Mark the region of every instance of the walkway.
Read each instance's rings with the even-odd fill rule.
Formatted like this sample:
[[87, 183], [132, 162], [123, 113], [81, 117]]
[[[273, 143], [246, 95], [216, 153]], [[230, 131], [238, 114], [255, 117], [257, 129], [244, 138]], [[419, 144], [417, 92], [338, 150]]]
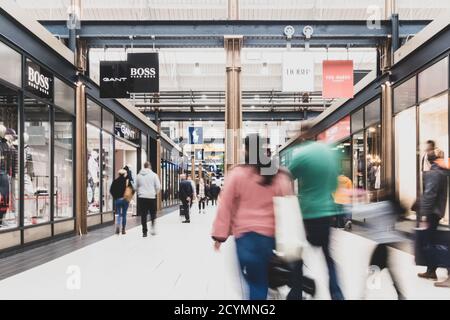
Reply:
[[[206, 215], [193, 214], [192, 224], [181, 224], [180, 219], [176, 212], [164, 216], [158, 219], [158, 235], [142, 239], [140, 227], [131, 228], [125, 236], [114, 235], [21, 273], [0, 281], [0, 299], [182, 299], [195, 300], [218, 299], [242, 299], [245, 287], [238, 271], [233, 241], [228, 241], [219, 253], [214, 252], [209, 234], [214, 214], [214, 208], [210, 208]], [[367, 285], [367, 266], [374, 243], [357, 235], [336, 230], [333, 234], [333, 253], [336, 258], [344, 294], [350, 299], [360, 299], [364, 297], [372, 299], [396, 299], [395, 294], [386, 272], [382, 272], [380, 278], [376, 278]], [[416, 273], [424, 268], [414, 266], [413, 255], [393, 248], [397, 272], [404, 286], [405, 295], [410, 299], [450, 299], [450, 289], [435, 288], [432, 282], [417, 278]], [[310, 248], [304, 259], [308, 267], [305, 273], [316, 279], [318, 287], [316, 299], [329, 299], [324, 259], [320, 252]], [[439, 276], [445, 277], [446, 271], [440, 270]], [[114, 228], [108, 227], [112, 234]]]

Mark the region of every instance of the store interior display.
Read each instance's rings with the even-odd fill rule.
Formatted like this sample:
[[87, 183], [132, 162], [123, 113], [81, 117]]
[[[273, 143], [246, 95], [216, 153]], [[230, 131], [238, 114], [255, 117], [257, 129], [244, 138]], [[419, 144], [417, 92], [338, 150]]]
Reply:
[[[116, 173], [121, 169], [128, 167], [128, 178], [132, 185], [134, 185], [136, 180], [137, 170], [137, 148], [134, 146], [118, 139], [116, 139], [115, 146], [115, 171]], [[128, 213], [132, 215], [136, 215], [137, 211], [136, 204], [136, 195], [135, 195], [129, 205]]]
[[113, 161], [114, 143], [113, 136], [105, 132], [102, 133], [103, 145], [102, 166], [103, 192], [102, 212], [111, 212], [113, 209], [113, 201], [112, 197], [109, 192], [109, 188], [113, 180], [114, 174]]
[[88, 148], [87, 161], [87, 197], [88, 213], [91, 214], [100, 213], [100, 145], [100, 130], [92, 125], [88, 124], [87, 127], [87, 144]]
[[24, 146], [24, 159], [25, 163], [24, 174], [24, 221], [25, 225], [44, 223], [50, 221], [50, 125], [49, 106], [42, 103], [35, 99], [27, 98], [24, 109], [25, 119]]

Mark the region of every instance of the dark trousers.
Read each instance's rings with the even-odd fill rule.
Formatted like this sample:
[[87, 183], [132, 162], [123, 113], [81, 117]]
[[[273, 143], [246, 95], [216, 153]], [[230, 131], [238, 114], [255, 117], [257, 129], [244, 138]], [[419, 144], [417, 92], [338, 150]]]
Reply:
[[189, 221], [190, 219], [189, 211], [190, 209], [190, 202], [185, 199], [181, 199], [182, 204], [185, 218], [186, 221]]
[[[330, 254], [329, 247], [330, 229], [332, 221], [332, 217], [321, 218], [304, 220], [305, 229], [308, 241], [311, 245], [321, 247], [325, 257], [328, 269], [329, 277], [329, 286], [330, 294], [333, 300], [343, 300], [344, 297], [338, 283], [338, 280], [334, 262]], [[288, 296], [288, 299], [301, 299], [302, 285], [302, 262], [300, 262], [295, 268], [296, 272], [294, 272], [295, 278], [291, 282], [292, 284], [291, 291]]]
[[[436, 231], [439, 225], [439, 221], [441, 220], [440, 216], [439, 216], [435, 214], [428, 214], [427, 217], [428, 226], [427, 230], [429, 234], [429, 238], [431, 242], [433, 242], [433, 238]], [[436, 272], [437, 268], [436, 266], [428, 266], [427, 268], [427, 272], [432, 273]]]
[[268, 273], [269, 263], [275, 247], [275, 242], [274, 238], [265, 236], [251, 231], [236, 239], [236, 248], [241, 270], [244, 277], [249, 287], [249, 300], [266, 300], [268, 291]]
[[217, 205], [217, 197], [213, 197], [211, 198], [212, 204], [213, 206]]
[[156, 217], [156, 208], [157, 206], [156, 199], [140, 198], [138, 198], [138, 203], [139, 213], [141, 217], [142, 230], [144, 234], [147, 234], [148, 230], [147, 225], [147, 220], [148, 214], [150, 214], [151, 222], [151, 223], [153, 227]]
[[204, 211], [205, 207], [206, 198], [200, 198], [198, 204], [199, 211], [200, 210], [203, 208]]

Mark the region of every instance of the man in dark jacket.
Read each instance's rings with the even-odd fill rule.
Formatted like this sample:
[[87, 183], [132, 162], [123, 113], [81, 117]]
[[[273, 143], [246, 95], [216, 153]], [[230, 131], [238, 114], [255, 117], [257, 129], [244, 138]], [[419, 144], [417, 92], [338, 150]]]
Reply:
[[212, 206], [217, 205], [217, 200], [221, 190], [221, 188], [216, 184], [220, 183], [217, 181], [217, 179], [215, 183], [211, 185], [210, 191], [212, 198]]
[[[437, 164], [437, 160], [442, 159], [444, 156], [442, 151], [431, 150], [427, 154], [427, 159], [430, 164], [430, 171], [423, 171], [423, 194], [420, 205], [421, 214], [427, 217], [429, 235], [432, 239], [432, 234], [436, 231], [439, 225], [439, 221], [444, 217], [446, 211], [447, 197], [447, 170], [443, 169]], [[417, 274], [419, 277], [428, 279], [437, 280], [436, 270], [436, 266], [429, 265], [426, 272]], [[440, 287], [450, 287], [450, 269], [448, 269], [449, 273], [449, 277], [444, 281], [435, 283], [435, 286]]]
[[187, 180], [186, 181], [186, 176], [187, 175], [183, 174], [180, 176], [179, 195], [179, 199], [181, 200], [184, 213], [185, 217], [185, 221], [182, 222], [184, 223], [190, 223], [189, 208], [193, 197], [194, 191], [192, 187], [191, 181]]

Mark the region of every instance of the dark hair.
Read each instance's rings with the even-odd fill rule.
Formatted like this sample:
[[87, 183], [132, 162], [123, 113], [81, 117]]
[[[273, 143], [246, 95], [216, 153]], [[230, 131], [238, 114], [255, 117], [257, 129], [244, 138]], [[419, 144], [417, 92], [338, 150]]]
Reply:
[[249, 134], [245, 139], [245, 161], [246, 165], [253, 166], [263, 178], [262, 185], [267, 186], [271, 185], [275, 176], [277, 172], [266, 172], [265, 171], [263, 175], [262, 168], [270, 168], [272, 165], [272, 160], [270, 157], [270, 150], [263, 146], [264, 140], [257, 134]]
[[434, 149], [435, 147], [435, 141], [431, 140], [427, 140], [427, 142], [425, 143], [430, 144]]
[[151, 168], [151, 163], [149, 162], [145, 162], [144, 164], [144, 168]]

